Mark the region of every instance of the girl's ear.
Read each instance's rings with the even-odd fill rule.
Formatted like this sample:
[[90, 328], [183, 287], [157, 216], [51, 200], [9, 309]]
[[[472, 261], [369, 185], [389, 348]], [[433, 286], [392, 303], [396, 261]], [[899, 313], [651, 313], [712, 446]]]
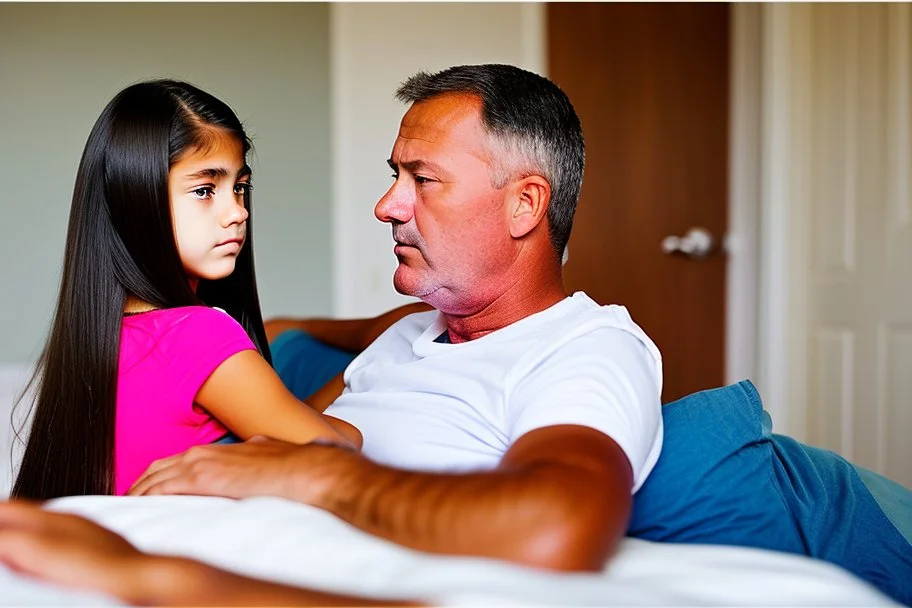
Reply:
[[550, 184], [544, 177], [537, 175], [531, 175], [521, 180], [515, 185], [514, 194], [511, 201], [510, 229], [512, 238], [521, 238], [533, 230], [542, 220], [546, 216], [551, 196]]

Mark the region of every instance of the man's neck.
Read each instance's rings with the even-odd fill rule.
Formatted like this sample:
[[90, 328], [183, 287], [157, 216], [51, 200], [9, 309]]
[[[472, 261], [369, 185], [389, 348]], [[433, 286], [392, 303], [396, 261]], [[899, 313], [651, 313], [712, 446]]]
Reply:
[[445, 320], [450, 343], [460, 343], [476, 339], [510, 325], [522, 319], [547, 309], [567, 297], [559, 273], [556, 278], [545, 283], [529, 284], [517, 284], [475, 313], [468, 315], [452, 315], [441, 311]]

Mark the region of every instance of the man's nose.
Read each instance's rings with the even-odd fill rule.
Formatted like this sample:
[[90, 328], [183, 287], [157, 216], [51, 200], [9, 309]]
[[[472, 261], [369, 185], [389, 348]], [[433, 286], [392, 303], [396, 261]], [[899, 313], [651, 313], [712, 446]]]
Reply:
[[375, 206], [375, 217], [382, 222], [391, 223], [406, 223], [412, 219], [414, 205], [414, 189], [406, 184], [406, 180], [398, 177]]

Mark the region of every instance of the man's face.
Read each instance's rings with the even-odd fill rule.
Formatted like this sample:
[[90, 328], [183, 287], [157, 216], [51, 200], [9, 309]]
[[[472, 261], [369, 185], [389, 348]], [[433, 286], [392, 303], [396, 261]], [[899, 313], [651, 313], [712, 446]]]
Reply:
[[393, 226], [394, 252], [399, 262], [394, 277], [394, 287], [401, 293], [418, 297], [446, 313], [471, 315], [502, 292], [508, 280], [506, 276], [513, 255], [508, 223], [509, 212], [505, 207], [505, 189], [492, 188], [491, 162], [480, 115], [481, 105], [478, 99], [468, 95], [445, 94], [413, 104], [402, 120], [389, 162], [395, 182], [375, 207], [376, 218]]

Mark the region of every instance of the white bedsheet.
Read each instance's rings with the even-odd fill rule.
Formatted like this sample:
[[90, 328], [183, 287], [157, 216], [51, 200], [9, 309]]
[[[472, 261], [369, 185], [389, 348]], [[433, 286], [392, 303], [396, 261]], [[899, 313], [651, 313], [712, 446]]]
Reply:
[[[682, 606], [712, 605], [797, 606], [869, 606], [894, 604], [869, 586], [833, 565], [799, 556], [741, 548], [662, 544], [628, 539], [601, 574], [565, 574], [545, 572], [482, 559], [435, 556], [409, 550], [362, 533], [325, 512], [279, 499], [261, 498], [238, 501], [198, 497], [160, 497], [144, 498], [80, 497], [54, 501], [51, 508], [85, 515], [120, 533], [144, 550], [195, 557], [233, 571], [267, 579], [330, 591], [406, 599], [425, 599], [440, 605]], [[111, 601], [99, 597], [56, 589], [19, 578], [0, 567], [0, 605], [99, 605]]]
[[[835, 566], [798, 556], [740, 548], [662, 544], [626, 539], [615, 557], [601, 574], [559, 574], [532, 570], [489, 560], [434, 556], [408, 550], [360, 532], [320, 510], [276, 499], [263, 498], [240, 501], [195, 497], [118, 498], [110, 497], [81, 497], [55, 501], [53, 508], [82, 514], [118, 532], [145, 550], [189, 556], [244, 574], [329, 591], [407, 599], [427, 599], [442, 605], [578, 605], [582, 606], [639, 605], [869, 606], [893, 604], [871, 587]], [[111, 599], [28, 581], [0, 567], [0, 605], [94, 605], [117, 604]], [[7, 495], [10, 479], [10, 405], [28, 377], [28, 365], [0, 365], [0, 498]]]

